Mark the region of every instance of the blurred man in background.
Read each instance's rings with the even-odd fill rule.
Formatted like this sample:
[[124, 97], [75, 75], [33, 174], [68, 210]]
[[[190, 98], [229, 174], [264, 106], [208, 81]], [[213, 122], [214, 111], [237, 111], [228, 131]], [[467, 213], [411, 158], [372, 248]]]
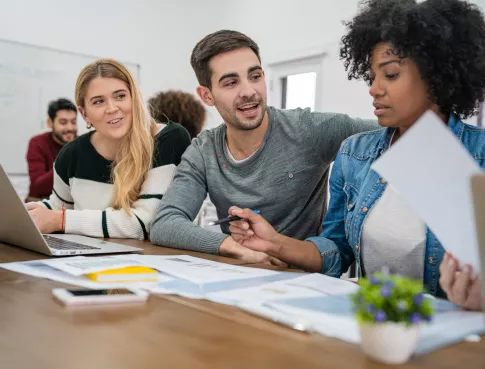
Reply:
[[48, 197], [52, 192], [53, 188], [53, 164], [59, 152], [65, 144], [70, 142], [76, 138], [77, 134], [77, 110], [75, 105], [67, 99], [61, 98], [50, 102], [48, 108], [48, 126], [52, 130], [33, 137], [28, 144], [27, 158], [30, 181], [29, 193], [26, 201], [36, 201], [40, 199]]

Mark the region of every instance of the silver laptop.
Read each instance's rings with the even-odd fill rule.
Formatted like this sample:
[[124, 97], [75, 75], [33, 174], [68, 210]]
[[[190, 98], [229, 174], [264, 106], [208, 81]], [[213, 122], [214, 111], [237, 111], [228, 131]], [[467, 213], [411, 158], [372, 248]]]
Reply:
[[472, 191], [476, 225], [477, 237], [481, 262], [481, 277], [482, 299], [482, 305], [485, 309], [485, 174], [477, 174], [472, 177]]
[[77, 235], [60, 234], [42, 235], [35, 225], [23, 203], [0, 164], [0, 241], [51, 256], [63, 256], [83, 254], [95, 254], [118, 253], [136, 252], [143, 251], [143, 249], [123, 245], [98, 239]]

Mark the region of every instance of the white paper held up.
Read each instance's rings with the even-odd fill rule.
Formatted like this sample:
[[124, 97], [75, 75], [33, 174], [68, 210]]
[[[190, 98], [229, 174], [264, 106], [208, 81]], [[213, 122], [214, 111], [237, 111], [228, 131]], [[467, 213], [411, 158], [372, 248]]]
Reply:
[[440, 241], [445, 249], [452, 253], [463, 264], [470, 264], [477, 273], [480, 269], [470, 179], [473, 174], [480, 173], [481, 169], [461, 143], [439, 118], [436, 114], [428, 111], [383, 155], [371, 167], [393, 186], [424, 220]]

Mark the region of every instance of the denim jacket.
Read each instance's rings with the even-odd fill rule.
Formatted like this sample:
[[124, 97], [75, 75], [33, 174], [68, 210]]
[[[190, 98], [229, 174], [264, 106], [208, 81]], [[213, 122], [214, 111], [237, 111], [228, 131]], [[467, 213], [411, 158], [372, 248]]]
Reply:
[[[356, 135], [349, 138], [343, 142], [334, 164], [330, 180], [330, 201], [328, 210], [323, 221], [323, 232], [318, 236], [307, 239], [317, 246], [323, 259], [322, 273], [339, 278], [356, 259], [358, 265], [359, 279], [362, 275], [362, 270], [360, 252], [360, 243], [363, 225], [366, 217], [383, 194], [387, 186], [387, 181], [370, 167], [389, 147], [395, 128], [382, 128], [377, 130]], [[427, 227], [424, 269], [424, 283], [429, 293], [439, 296], [445, 296], [439, 285], [439, 267], [444, 253], [444, 249], [435, 235]], [[477, 127], [468, 125], [452, 115], [447, 126], [462, 143], [480, 166], [484, 168], [485, 154], [485, 130]]]

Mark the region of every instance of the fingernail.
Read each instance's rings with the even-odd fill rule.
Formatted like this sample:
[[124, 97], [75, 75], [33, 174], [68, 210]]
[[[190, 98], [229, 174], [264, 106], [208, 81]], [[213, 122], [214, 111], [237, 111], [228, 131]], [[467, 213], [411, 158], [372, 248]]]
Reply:
[[248, 236], [250, 236], [254, 235], [254, 232], [251, 230], [249, 230], [246, 232]]
[[454, 261], [451, 257], [448, 261], [448, 265], [450, 266], [454, 266]]
[[467, 265], [466, 265], [463, 270], [464, 273], [469, 274], [471, 273], [471, 267]]

